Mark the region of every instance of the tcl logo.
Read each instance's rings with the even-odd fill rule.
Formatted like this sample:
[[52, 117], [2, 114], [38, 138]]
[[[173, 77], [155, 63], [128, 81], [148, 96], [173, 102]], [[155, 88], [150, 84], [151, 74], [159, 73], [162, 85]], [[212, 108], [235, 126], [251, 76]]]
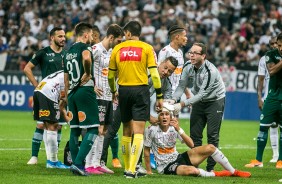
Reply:
[[136, 61], [140, 62], [141, 60], [142, 52], [142, 48], [136, 47], [125, 47], [120, 50], [120, 62], [129, 61]]

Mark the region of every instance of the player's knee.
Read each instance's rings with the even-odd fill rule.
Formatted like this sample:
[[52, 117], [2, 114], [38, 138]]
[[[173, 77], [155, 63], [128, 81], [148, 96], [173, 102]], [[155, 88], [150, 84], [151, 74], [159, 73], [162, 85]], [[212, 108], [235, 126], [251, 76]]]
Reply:
[[215, 152], [216, 148], [214, 145], [210, 144], [209, 143], [206, 147], [207, 152], [211, 154]]
[[43, 123], [37, 124], [36, 128], [37, 127], [39, 129], [45, 129], [45, 125]]
[[257, 138], [258, 141], [263, 141], [267, 140], [268, 136], [268, 132], [266, 131], [267, 132], [263, 131], [259, 131]]
[[58, 125], [57, 129], [60, 130], [62, 129], [62, 125]]
[[187, 175], [194, 176], [198, 176], [199, 174], [199, 170], [197, 168], [190, 166], [191, 167], [187, 166], [189, 167], [186, 166], [181, 173], [182, 174], [179, 173], [178, 175], [182, 175], [189, 176]]

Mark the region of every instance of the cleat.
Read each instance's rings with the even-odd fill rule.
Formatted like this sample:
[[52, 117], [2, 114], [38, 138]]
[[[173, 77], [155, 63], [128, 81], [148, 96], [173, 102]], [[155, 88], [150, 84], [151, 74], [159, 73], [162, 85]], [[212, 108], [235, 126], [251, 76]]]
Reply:
[[49, 160], [47, 160], [46, 164], [46, 168], [57, 168], [57, 162], [53, 162]]
[[112, 166], [115, 168], [121, 168], [122, 166], [118, 158], [116, 158], [112, 160]]
[[139, 173], [137, 170], [135, 173], [133, 173], [129, 171], [130, 172], [126, 172], [125, 175], [125, 177], [129, 179], [136, 178], [138, 178], [146, 176], [147, 175], [143, 173]]
[[73, 164], [72, 164], [70, 168], [70, 171], [75, 175], [84, 176], [88, 176], [89, 175], [85, 170], [83, 166], [80, 166], [80, 167]]
[[242, 177], [243, 178], [247, 178], [251, 177], [251, 173], [249, 172], [236, 170], [235, 171], [233, 174], [233, 176]]
[[278, 160], [280, 161], [277, 161], [276, 166], [277, 169], [282, 169], [282, 160]]
[[33, 165], [37, 164], [38, 160], [39, 159], [35, 156], [32, 156], [28, 162], [26, 163], [29, 165]]
[[85, 169], [87, 173], [92, 174], [94, 174], [99, 175], [104, 173], [102, 172], [100, 172], [97, 168], [91, 167], [89, 167]]
[[251, 162], [250, 163], [245, 165], [245, 167], [249, 168], [258, 167], [263, 167], [263, 162], [261, 162], [257, 160], [251, 160]]
[[68, 166], [64, 164], [60, 161], [57, 161], [56, 166], [56, 168], [63, 169], [70, 169], [70, 166]]
[[111, 170], [104, 165], [102, 165], [95, 168], [95, 169], [99, 170], [98, 171], [103, 173], [114, 174], [114, 171]]
[[140, 164], [137, 164], [136, 169], [136, 171], [143, 174], [147, 174], [147, 173], [146, 169], [142, 166], [142, 163], [138, 163]]
[[222, 170], [224, 171], [211, 171], [214, 172], [215, 176], [218, 177], [225, 177], [232, 176], [232, 173], [231, 172], [227, 170]]
[[154, 156], [154, 154], [152, 153], [150, 153], [150, 165], [152, 169], [156, 169], [157, 168], [156, 163]]
[[273, 156], [273, 158], [268, 162], [272, 163], [276, 163], [278, 160], [278, 156]]

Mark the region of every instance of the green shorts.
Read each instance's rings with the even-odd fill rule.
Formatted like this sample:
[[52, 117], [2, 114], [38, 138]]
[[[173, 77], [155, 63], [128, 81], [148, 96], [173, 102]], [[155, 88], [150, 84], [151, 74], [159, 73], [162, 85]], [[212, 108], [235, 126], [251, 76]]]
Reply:
[[70, 128], [86, 128], [99, 127], [100, 123], [99, 121], [98, 110], [98, 106], [95, 92], [93, 87], [86, 86], [84, 87], [80, 87], [75, 91], [68, 96], [68, 103], [69, 111], [70, 115], [72, 118], [70, 122]]
[[264, 102], [263, 108], [262, 111], [260, 118], [260, 124], [262, 124], [266, 126], [271, 126], [272, 123], [275, 122], [281, 125], [282, 125], [282, 101], [271, 99], [266, 99]]

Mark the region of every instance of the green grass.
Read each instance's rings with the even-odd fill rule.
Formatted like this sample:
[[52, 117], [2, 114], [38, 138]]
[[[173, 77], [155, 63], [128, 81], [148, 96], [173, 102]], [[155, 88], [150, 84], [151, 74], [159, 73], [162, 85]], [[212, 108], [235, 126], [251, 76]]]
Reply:
[[[76, 183], [108, 183], [106, 184], [116, 183], [121, 184], [130, 182], [123, 177], [123, 169], [113, 169], [108, 162], [108, 166], [114, 170], [116, 174], [97, 176], [83, 177], [73, 176], [68, 170], [46, 169], [45, 164], [46, 159], [43, 143], [39, 155], [39, 164], [34, 166], [29, 166], [26, 164], [30, 157], [31, 151], [31, 139], [35, 126], [35, 122], [33, 121], [31, 112], [22, 112], [0, 111], [0, 183], [52, 183], [61, 184], [65, 183], [69, 184]], [[274, 163], [268, 163], [272, 154], [269, 144], [264, 153], [264, 168], [245, 169], [244, 165], [255, 158], [256, 148], [256, 141], [253, 139], [257, 136], [258, 128], [258, 122], [244, 121], [227, 121], [225, 120], [222, 125], [220, 137], [220, 148], [235, 168], [252, 172], [252, 177], [247, 179], [234, 177], [216, 178], [185, 177], [160, 175], [156, 173], [150, 176], [129, 181], [132, 183], [171, 183], [175, 184], [180, 183], [248, 183], [278, 183], [279, 178], [282, 178], [281, 171], [276, 169]], [[69, 128], [66, 126], [63, 130], [63, 137], [59, 152], [59, 159], [63, 161], [63, 148], [69, 136]], [[181, 121], [182, 127], [188, 134], [189, 120]], [[182, 152], [188, 149], [182, 144], [178, 144], [178, 151]], [[217, 163], [216, 170], [223, 170]], [[206, 161], [200, 167], [205, 168]], [[109, 162], [111, 159], [111, 155], [109, 155]], [[203, 141], [206, 142], [206, 136]]]

